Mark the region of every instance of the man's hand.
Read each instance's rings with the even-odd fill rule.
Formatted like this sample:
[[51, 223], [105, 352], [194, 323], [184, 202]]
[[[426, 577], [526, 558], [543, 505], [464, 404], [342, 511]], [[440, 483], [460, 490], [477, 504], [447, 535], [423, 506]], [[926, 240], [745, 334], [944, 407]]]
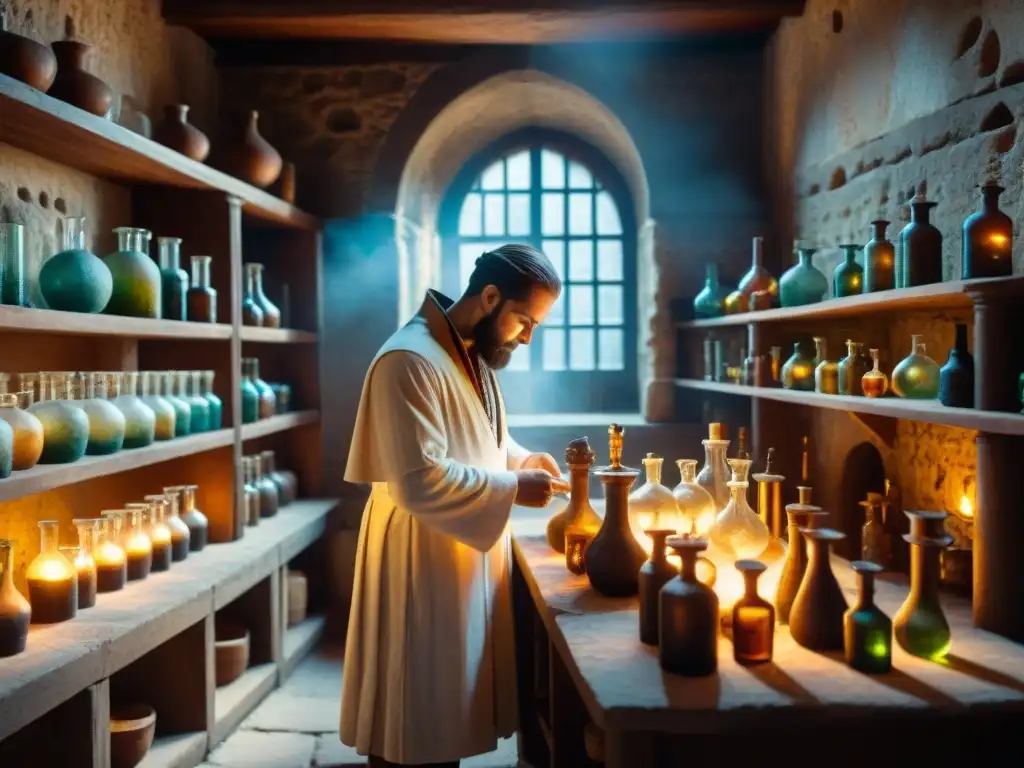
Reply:
[[561, 475], [561, 471], [554, 457], [548, 453], [531, 453], [522, 462], [521, 469], [541, 469], [557, 477]]
[[555, 491], [568, 491], [570, 485], [560, 478], [553, 476], [547, 471], [543, 469], [523, 469], [516, 471], [518, 486], [515, 503], [522, 506], [539, 508], [548, 505]]

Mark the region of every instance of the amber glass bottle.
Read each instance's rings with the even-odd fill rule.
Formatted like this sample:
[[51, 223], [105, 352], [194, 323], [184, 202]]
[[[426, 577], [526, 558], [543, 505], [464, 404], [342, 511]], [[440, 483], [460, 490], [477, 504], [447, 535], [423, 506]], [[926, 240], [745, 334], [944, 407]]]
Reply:
[[743, 576], [745, 584], [745, 594], [734, 603], [732, 619], [734, 658], [738, 663], [746, 665], [772, 661], [775, 623], [775, 610], [771, 603], [760, 597], [758, 593], [758, 579], [767, 567], [762, 562], [755, 560], [739, 560], [734, 564]]
[[217, 293], [211, 284], [211, 264], [212, 258], [208, 256], [193, 256], [191, 260], [192, 270], [191, 286], [188, 291], [187, 300], [188, 320], [193, 322], [212, 323], [217, 323]]

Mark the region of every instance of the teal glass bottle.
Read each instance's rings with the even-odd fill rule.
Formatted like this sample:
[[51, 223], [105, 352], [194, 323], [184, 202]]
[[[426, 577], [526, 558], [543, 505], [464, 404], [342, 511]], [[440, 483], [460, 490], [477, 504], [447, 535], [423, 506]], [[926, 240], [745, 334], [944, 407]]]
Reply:
[[252, 382], [259, 394], [260, 399], [259, 406], [259, 419], [270, 418], [276, 414], [276, 396], [270, 386], [260, 377], [259, 368], [259, 360], [254, 358], [250, 362], [252, 377]]
[[981, 210], [974, 213], [965, 220], [962, 229], [962, 279], [1008, 276], [1012, 274], [1012, 259], [1013, 221], [999, 209], [999, 197], [1004, 190], [994, 181], [988, 181], [982, 188], [983, 202]]
[[63, 220], [63, 250], [46, 261], [40, 270], [38, 279], [39, 291], [48, 308], [56, 310], [89, 313], [102, 312], [111, 298], [114, 283], [110, 270], [104, 261], [85, 249], [85, 217], [68, 217]]
[[896, 640], [903, 649], [914, 655], [933, 660], [941, 659], [949, 652], [952, 632], [939, 602], [939, 590], [941, 570], [940, 557], [942, 549], [952, 543], [952, 537], [945, 532], [943, 524], [948, 514], [940, 511], [904, 511], [910, 519], [910, 532], [903, 537], [911, 546], [910, 593], [894, 618], [894, 629]]
[[855, 561], [850, 565], [858, 576], [859, 585], [857, 600], [843, 616], [844, 640], [844, 653], [847, 664], [854, 669], [867, 674], [883, 674], [890, 671], [892, 664], [892, 647], [893, 623], [874, 603], [874, 582], [876, 575], [883, 571], [882, 566], [873, 562]]
[[122, 449], [126, 430], [126, 420], [124, 415], [108, 398], [108, 383], [106, 373], [91, 372], [83, 375], [84, 395], [81, 405], [89, 420], [89, 438], [86, 453], [90, 455], [106, 455], [118, 452]]
[[260, 393], [254, 383], [252, 373], [252, 358], [245, 358], [241, 360], [242, 368], [241, 388], [242, 420], [243, 424], [256, 422], [260, 417]]
[[158, 241], [161, 281], [161, 312], [164, 319], [180, 321], [186, 321], [186, 298], [189, 286], [189, 279], [187, 274], [180, 266], [180, 251], [181, 239], [174, 237], [159, 237]]
[[920, 340], [924, 337], [914, 334], [912, 338], [912, 352], [894, 368], [891, 378], [891, 386], [894, 393], [900, 397], [911, 399], [934, 399], [938, 397], [940, 386], [940, 370], [938, 364], [926, 354], [925, 344]]
[[149, 242], [152, 234], [148, 230], [129, 227], [114, 228], [118, 243], [117, 250], [103, 259], [109, 269], [113, 280], [112, 294], [104, 311], [106, 314], [159, 319], [161, 315], [162, 278], [160, 269], [149, 255]]
[[863, 289], [864, 269], [856, 260], [857, 254], [862, 250], [862, 246], [858, 244], [843, 244], [838, 247], [844, 252], [844, 260], [836, 268], [833, 274], [832, 289], [832, 297], [837, 298], [862, 294]]
[[186, 400], [190, 406], [191, 412], [191, 425], [192, 433], [209, 431], [211, 427], [210, 422], [210, 405], [208, 401], [202, 394], [201, 371], [184, 371], [178, 372], [179, 376], [184, 376], [187, 380], [187, 393]]
[[201, 371], [201, 394], [206, 399], [209, 406], [209, 430], [217, 430], [222, 428], [223, 414], [223, 401], [215, 394], [213, 389], [215, 376], [215, 372], [211, 370]]
[[694, 313], [697, 318], [710, 318], [722, 316], [724, 312], [723, 303], [727, 292], [722, 287], [719, 282], [717, 264], [709, 262], [706, 266], [706, 273], [705, 284], [703, 288], [694, 299]]
[[911, 220], [899, 234], [896, 270], [896, 288], [905, 288], [942, 282], [943, 277], [942, 262], [942, 234], [930, 221], [930, 211], [938, 204], [928, 200], [921, 194], [910, 200]]
[[[126, 420], [126, 428], [123, 448], [128, 449], [142, 448], [151, 445], [155, 439], [156, 413], [139, 398], [139, 373], [134, 371], [127, 371], [120, 374], [120, 393], [111, 391], [114, 405], [122, 411]], [[119, 374], [111, 374], [110, 382]]]
[[799, 262], [782, 275], [779, 284], [780, 303], [784, 307], [800, 306], [819, 302], [826, 297], [829, 290], [828, 280], [813, 264], [813, 256], [817, 249], [806, 247], [798, 247], [798, 254]]
[[813, 392], [815, 388], [815, 364], [814, 359], [804, 354], [798, 341], [794, 346], [793, 354], [782, 367], [782, 382], [785, 389], [808, 391]]
[[896, 285], [895, 280], [895, 247], [886, 237], [886, 230], [890, 222], [886, 220], [876, 220], [871, 223], [872, 227], [872, 238], [864, 247], [864, 283], [863, 292], [868, 293], [893, 289]]
[[169, 371], [152, 372], [156, 378], [157, 391], [170, 403], [175, 412], [175, 437], [181, 437], [190, 434], [191, 428], [191, 408], [187, 401], [175, 394], [175, 385], [173, 373]]

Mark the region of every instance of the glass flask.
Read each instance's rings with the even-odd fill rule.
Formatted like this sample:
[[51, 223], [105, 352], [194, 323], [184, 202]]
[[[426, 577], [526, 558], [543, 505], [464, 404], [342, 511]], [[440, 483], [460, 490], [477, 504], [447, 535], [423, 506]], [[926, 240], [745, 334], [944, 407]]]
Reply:
[[659, 663], [664, 671], [685, 676], [704, 676], [712, 674], [717, 670], [718, 635], [720, 622], [718, 597], [710, 587], [698, 581], [696, 571], [698, 555], [707, 549], [708, 543], [704, 539], [685, 537], [670, 537], [667, 542], [680, 558], [682, 566], [678, 576], [666, 583], [659, 593]]
[[129, 581], [146, 579], [151, 572], [153, 563], [153, 546], [147, 531], [146, 517], [149, 509], [149, 504], [130, 503], [125, 505], [128, 522], [128, 528], [124, 535], [124, 547], [127, 559], [127, 575]]
[[156, 372], [144, 371], [139, 373], [139, 388], [140, 400], [152, 410], [155, 416], [154, 431], [154, 439], [160, 441], [173, 439], [176, 432], [176, 412], [174, 407], [170, 402], [160, 395], [156, 379]]
[[176, 373], [182, 383], [179, 390], [184, 393], [184, 398], [190, 407], [191, 416], [190, 425], [192, 434], [210, 431], [210, 402], [202, 395], [202, 371], [178, 371]]
[[956, 337], [955, 346], [950, 349], [947, 361], [940, 370], [939, 379], [940, 383], [938, 397], [943, 406], [951, 407], [974, 408], [974, 386], [975, 366], [973, 357], [968, 350], [967, 333], [967, 324], [957, 323], [956, 328]]
[[276, 402], [276, 398], [272, 390], [267, 383], [260, 378], [259, 367], [259, 360], [255, 358], [250, 358], [251, 380], [259, 395], [259, 418], [264, 419], [269, 418], [275, 415]]
[[727, 293], [719, 283], [718, 268], [716, 263], [710, 262], [705, 265], [705, 283], [703, 289], [698, 293], [693, 302], [695, 317], [699, 319], [718, 317], [724, 313], [723, 304], [724, 300]]
[[97, 588], [97, 566], [93, 554], [96, 547], [100, 524], [101, 520], [94, 518], [72, 519], [73, 524], [77, 530], [79, 544], [73, 562], [77, 576], [78, 586], [78, 609], [86, 609], [94, 606], [96, 602]]
[[172, 561], [179, 562], [186, 559], [189, 551], [190, 531], [188, 527], [181, 518], [179, 512], [179, 507], [181, 495], [181, 486], [164, 487], [164, 496], [167, 502], [167, 512], [165, 520], [171, 534], [171, 545]]
[[863, 375], [871, 369], [871, 362], [863, 353], [863, 344], [847, 340], [848, 355], [840, 360], [838, 368], [839, 378], [839, 395], [863, 395], [862, 384]]
[[838, 363], [827, 360], [827, 346], [824, 337], [814, 337], [817, 364], [814, 371], [814, 379], [815, 391], [827, 394], [838, 394]]
[[174, 373], [170, 371], [152, 372], [158, 392], [172, 407], [175, 412], [175, 438], [191, 434], [191, 407], [186, 400], [176, 394]]
[[821, 508], [811, 503], [811, 488], [804, 486], [798, 487], [799, 502], [786, 505], [788, 547], [777, 585], [775, 601], [779, 623], [788, 625], [792, 605], [806, 572], [808, 548], [801, 532], [804, 529], [813, 529], [819, 527], [819, 523], [827, 514]]
[[865, 522], [861, 530], [861, 560], [883, 565], [888, 562], [886, 547], [886, 534], [881, 517], [882, 497], [880, 493], [869, 492], [866, 499], [858, 503], [865, 508]]
[[242, 358], [241, 363], [242, 374], [240, 387], [241, 391], [242, 419], [243, 424], [256, 422], [260, 417], [260, 394], [253, 381], [252, 366], [253, 358]]
[[672, 494], [677, 507], [686, 522], [682, 532], [703, 538], [707, 537], [717, 513], [714, 499], [707, 490], [696, 482], [697, 459], [678, 459], [676, 463], [679, 469], [681, 479], [679, 484], [673, 489]]
[[287, 479], [279, 472], [275, 469], [275, 453], [271, 450], [265, 450], [260, 452], [263, 470], [265, 475], [271, 479], [277, 488], [278, 504], [279, 508], [287, 505], [292, 500], [289, 496], [289, 491], [290, 485]]
[[875, 398], [881, 397], [885, 395], [888, 389], [888, 379], [884, 373], [880, 370], [879, 363], [879, 350], [874, 348], [869, 350], [871, 355], [873, 365], [872, 369], [863, 374], [861, 381], [861, 389], [863, 394], [868, 397]]
[[663, 458], [649, 452], [643, 460], [646, 476], [645, 482], [629, 494], [628, 501], [629, 524], [634, 537], [642, 546], [646, 554], [651, 555], [654, 542], [646, 532], [650, 529], [669, 530], [671, 535], [688, 531], [687, 521], [680, 514], [672, 493], [661, 481], [663, 465]]
[[732, 497], [725, 509], [718, 514], [709, 534], [711, 543], [715, 550], [726, 554], [735, 560], [752, 559], [764, 552], [770, 541], [770, 530], [749, 505], [746, 496], [749, 485], [747, 479], [752, 461], [748, 459], [730, 459], [729, 464], [733, 469], [733, 479], [728, 484]]
[[943, 549], [953, 542], [942, 526], [948, 516], [945, 512], [917, 511], [904, 510], [910, 521], [911, 531], [903, 537], [910, 545], [910, 592], [894, 618], [894, 629], [896, 640], [903, 649], [914, 655], [933, 660], [945, 657], [951, 645], [951, 631], [939, 600], [939, 590], [941, 571], [940, 556]]
[[143, 497], [149, 506], [146, 532], [151, 542], [153, 555], [152, 570], [157, 572], [169, 570], [171, 566], [173, 537], [172, 532], [166, 521], [166, 511], [168, 503], [164, 494], [152, 494]]
[[911, 214], [910, 221], [899, 234], [895, 278], [897, 289], [943, 282], [942, 260], [942, 234], [930, 221], [930, 212], [938, 203], [929, 201], [922, 195], [917, 195], [909, 203]]
[[730, 496], [728, 485], [731, 475], [729, 467], [726, 461], [726, 454], [730, 441], [722, 439], [722, 423], [710, 423], [709, 428], [709, 438], [702, 441], [705, 449], [705, 463], [696, 478], [696, 483], [705, 489], [715, 501], [716, 514], [725, 508], [729, 502]]
[[217, 323], [217, 293], [211, 283], [211, 268], [212, 256], [196, 255], [191, 258], [192, 275], [190, 287], [187, 294], [187, 312], [188, 320], [193, 322], [212, 323]]
[[246, 456], [242, 458], [243, 478], [243, 489], [245, 508], [245, 521], [247, 525], [254, 526], [259, 524], [260, 510], [260, 492], [255, 475], [253, 462], [251, 457]]
[[101, 313], [110, 301], [113, 288], [113, 280], [110, 270], [104, 262], [85, 248], [85, 217], [67, 217], [62, 220], [63, 249], [44, 263], [39, 271], [38, 281], [39, 291], [48, 308], [56, 310], [87, 313]]
[[802, 247], [797, 249], [799, 261], [782, 276], [779, 282], [779, 294], [781, 306], [788, 307], [811, 304], [819, 302], [826, 298], [829, 290], [829, 282], [823, 273], [814, 266], [813, 262], [814, 248]]
[[0, 540], [0, 659], [16, 655], [25, 650], [31, 617], [31, 606], [15, 585], [13, 575], [15, 566], [14, 557], [15, 540], [4, 538]]
[[85, 412], [70, 400], [70, 383], [61, 374], [41, 373], [35, 375], [39, 388], [39, 400], [28, 409], [42, 424], [44, 436], [40, 464], [72, 463], [85, 455], [89, 437], [89, 420]]
[[281, 311], [267, 297], [263, 288], [264, 265], [257, 263], [249, 263], [245, 265], [246, 271], [246, 299], [251, 298], [262, 314], [262, 327], [281, 328]]
[[1013, 220], [999, 209], [999, 198], [1004, 189], [991, 179], [982, 186], [982, 208], [964, 220], [962, 231], [962, 279], [1008, 276], [1012, 274]]
[[813, 529], [805, 528], [800, 531], [809, 544], [809, 550], [807, 567], [791, 608], [789, 621], [792, 638], [799, 644], [813, 651], [841, 651], [844, 647], [843, 617], [848, 607], [844, 596], [831, 568], [830, 551], [831, 544], [846, 537], [843, 533], [827, 528]]
[[744, 593], [733, 606], [732, 623], [734, 658], [736, 662], [745, 665], [768, 662], [772, 661], [775, 624], [775, 610], [771, 603], [760, 597], [758, 593], [758, 579], [767, 568], [761, 561], [743, 559], [736, 561], [735, 566], [743, 576], [745, 588]]
[[130, 227], [118, 227], [113, 230], [117, 238], [117, 250], [103, 258], [110, 271], [113, 283], [112, 294], [104, 311], [106, 314], [159, 319], [161, 315], [162, 278], [160, 269], [149, 255], [149, 243], [152, 235], [148, 230]]
[[109, 374], [108, 383], [117, 378], [120, 382], [120, 392], [112, 391], [113, 403], [124, 415], [126, 421], [125, 436], [123, 444], [124, 449], [135, 449], [151, 445], [155, 439], [156, 416], [153, 410], [138, 397], [139, 383], [139, 374], [135, 371], [126, 371], [119, 374], [115, 372]]
[[893, 623], [874, 603], [874, 579], [884, 569], [875, 562], [857, 561], [850, 564], [858, 577], [858, 594], [855, 604], [845, 612], [843, 619], [844, 633], [844, 654], [847, 665], [865, 674], [884, 674], [891, 670]]
[[813, 359], [803, 353], [801, 345], [798, 341], [794, 346], [794, 352], [782, 367], [782, 379], [783, 387], [791, 390], [814, 391], [815, 383], [815, 364]]
[[260, 514], [262, 518], [272, 517], [278, 513], [278, 490], [276, 484], [265, 473], [260, 454], [250, 456], [253, 466], [257, 487], [260, 493]]
[[757, 236], [752, 239], [752, 260], [751, 267], [744, 276], [739, 280], [737, 292], [744, 298], [742, 312], [748, 308], [750, 298], [756, 293], [767, 293], [770, 305], [777, 305], [779, 293], [779, 283], [763, 265], [763, 249], [764, 237]]
[[913, 334], [912, 338], [912, 352], [894, 368], [891, 379], [893, 392], [900, 397], [911, 399], [935, 399], [939, 395], [940, 371], [936, 362], [926, 355], [926, 348], [921, 335]]
[[127, 557], [124, 549], [123, 534], [124, 514], [123, 510], [108, 510], [102, 512], [102, 519], [100, 526], [99, 541], [94, 551], [94, 557], [97, 567], [97, 588], [100, 593], [116, 591], [122, 589], [127, 581]]
[[214, 392], [213, 385], [214, 387], [215, 372], [211, 370], [205, 370], [200, 372], [201, 384], [200, 394], [205, 398], [209, 406], [208, 428], [211, 430], [218, 430], [222, 428], [223, 420], [223, 402]]
[[189, 434], [195, 434], [205, 431], [208, 414], [208, 404], [204, 398], [202, 403], [196, 403], [192, 398], [189, 392], [190, 382], [189, 372], [185, 371], [168, 371], [173, 391], [173, 397], [187, 406], [189, 410]]
[[195, 552], [204, 549], [208, 540], [208, 519], [196, 506], [196, 492], [199, 486], [193, 484], [182, 486], [181, 496], [183, 500], [181, 518], [189, 528], [190, 534], [190, 551]]
[[659, 636], [659, 594], [662, 587], [677, 574], [678, 570], [668, 560], [666, 554], [666, 538], [676, 532], [668, 529], [647, 529], [645, 533], [652, 542], [650, 557], [641, 567], [638, 578], [639, 614], [639, 634], [641, 642], [648, 645], [657, 645]]
[[895, 249], [892, 243], [886, 238], [886, 229], [890, 222], [885, 220], [876, 220], [871, 223], [872, 227], [872, 238], [864, 247], [864, 285], [863, 292], [867, 293], [893, 289], [895, 285]]
[[89, 420], [89, 436], [86, 454], [91, 455], [107, 455], [116, 453], [122, 449], [127, 425], [124, 414], [108, 399], [107, 388], [107, 377], [104, 373], [91, 372], [80, 375], [85, 397], [80, 403]]
[[40, 553], [29, 565], [25, 573], [28, 590], [28, 599], [31, 606], [31, 620], [33, 624], [52, 624], [75, 618], [78, 606], [78, 578], [74, 566], [59, 550], [59, 522], [52, 521], [39, 521], [40, 535]]
[[263, 312], [255, 295], [255, 273], [247, 268], [252, 265], [249, 265], [247, 263], [245, 290], [242, 299], [242, 324], [246, 326], [253, 326], [258, 327], [263, 326], [264, 322]]
[[24, 246], [25, 240], [25, 229], [22, 224], [3, 222], [0, 226], [0, 272], [2, 279], [0, 286], [0, 305], [28, 307], [28, 301]]
[[836, 268], [833, 274], [832, 287], [832, 297], [837, 298], [861, 294], [863, 289], [863, 268], [856, 260], [857, 254], [862, 251], [862, 246], [858, 244], [843, 244], [838, 247], [844, 252], [844, 260]]
[[161, 277], [161, 312], [164, 319], [180, 321], [185, 321], [187, 316], [186, 307], [186, 299], [189, 286], [189, 279], [187, 273], [181, 268], [180, 259], [180, 252], [181, 238], [173, 237], [159, 237], [158, 241], [160, 273]]

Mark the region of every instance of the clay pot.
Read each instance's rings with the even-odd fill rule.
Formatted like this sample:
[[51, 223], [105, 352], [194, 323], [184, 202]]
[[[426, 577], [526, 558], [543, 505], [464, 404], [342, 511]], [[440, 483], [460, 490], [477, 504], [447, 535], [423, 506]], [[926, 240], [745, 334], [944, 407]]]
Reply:
[[279, 153], [258, 133], [258, 113], [254, 110], [249, 112], [247, 123], [241, 137], [224, 149], [222, 163], [223, 170], [241, 180], [261, 188], [265, 188], [272, 184], [281, 173], [283, 161]]
[[0, 12], [0, 72], [44, 92], [50, 88], [57, 72], [57, 60], [50, 48], [29, 38], [7, 31], [5, 17]]
[[156, 713], [151, 706], [139, 703], [118, 707], [112, 707], [110, 715], [110, 760], [111, 768], [133, 768], [141, 762], [152, 745], [155, 731]]
[[292, 627], [305, 620], [307, 613], [307, 598], [308, 594], [307, 579], [303, 572], [293, 571], [288, 573], [287, 584], [287, 626]]
[[250, 634], [247, 628], [229, 620], [217, 618], [215, 625], [215, 679], [218, 687], [230, 684], [244, 673], [248, 666], [250, 647]]
[[85, 70], [85, 58], [93, 46], [73, 40], [64, 40], [52, 43], [58, 66], [57, 74], [49, 91], [49, 95], [101, 117], [105, 116], [110, 112], [114, 97], [113, 92], [105, 82]]
[[204, 133], [187, 121], [189, 106], [184, 104], [167, 105], [164, 109], [165, 116], [164, 120], [154, 133], [154, 140], [168, 147], [197, 162], [203, 162], [209, 154], [210, 146], [209, 140]]

